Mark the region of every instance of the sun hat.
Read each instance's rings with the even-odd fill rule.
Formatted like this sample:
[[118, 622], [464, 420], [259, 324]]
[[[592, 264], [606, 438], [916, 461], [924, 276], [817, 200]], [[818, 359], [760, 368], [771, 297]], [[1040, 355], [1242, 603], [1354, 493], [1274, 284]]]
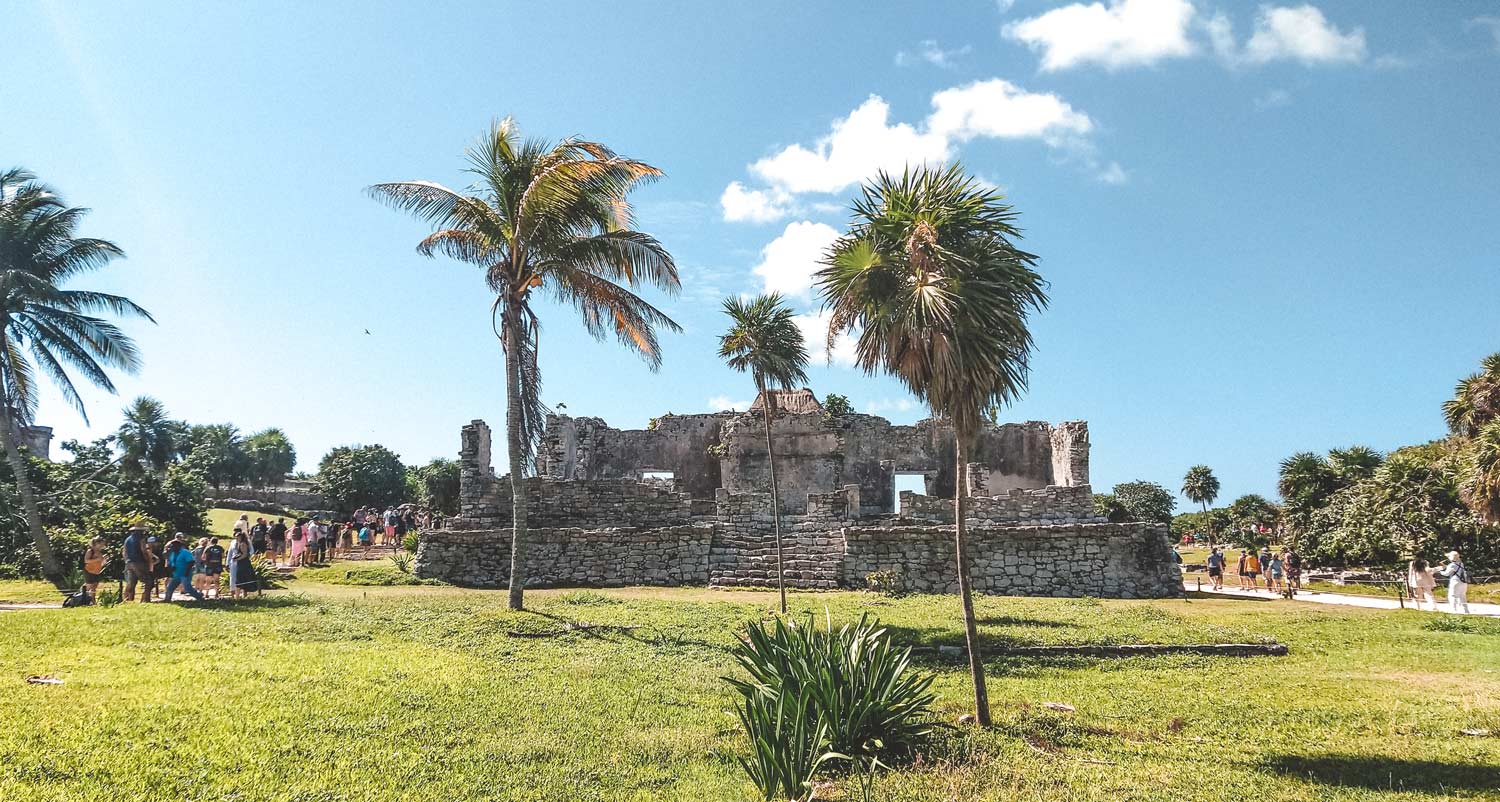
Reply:
[[1460, 553], [1455, 550], [1446, 553], [1446, 557], [1451, 561], [1460, 559]]

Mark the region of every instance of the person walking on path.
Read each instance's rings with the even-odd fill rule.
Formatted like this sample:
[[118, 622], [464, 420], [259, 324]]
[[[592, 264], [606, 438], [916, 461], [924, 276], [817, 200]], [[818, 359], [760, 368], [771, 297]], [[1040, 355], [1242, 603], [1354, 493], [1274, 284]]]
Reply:
[[1259, 569], [1265, 578], [1267, 590], [1274, 592], [1273, 579], [1271, 572], [1271, 565], [1273, 558], [1269, 546], [1262, 546], [1257, 558]]
[[1469, 613], [1467, 598], [1468, 581], [1469, 577], [1458, 551], [1449, 551], [1446, 556], [1449, 561], [1443, 568], [1437, 571], [1437, 575], [1448, 579], [1448, 597], [1450, 612], [1457, 613], [1461, 611], [1465, 614]]
[[1302, 558], [1293, 547], [1288, 547], [1285, 551], [1284, 564], [1288, 589], [1294, 593], [1301, 588]]
[[249, 542], [255, 553], [265, 553], [268, 548], [269, 527], [263, 517], [258, 517], [255, 524], [251, 528], [249, 534]]
[[1207, 559], [1207, 567], [1213, 590], [1223, 590], [1223, 574], [1226, 560], [1219, 547], [1214, 547]]
[[85, 581], [84, 588], [89, 596], [90, 602], [97, 597], [97, 589], [103, 571], [108, 559], [105, 539], [101, 537], [94, 537], [85, 551], [82, 560]]
[[135, 601], [137, 585], [141, 586], [141, 603], [150, 602], [151, 592], [151, 568], [146, 547], [146, 532], [141, 524], [133, 524], [128, 531], [122, 547], [122, 557], [125, 563], [125, 584], [123, 598], [125, 602]]
[[1265, 567], [1268, 589], [1274, 592], [1284, 592], [1284, 561], [1281, 554], [1273, 553], [1268, 553]]
[[1433, 575], [1433, 568], [1429, 567], [1426, 561], [1420, 558], [1416, 558], [1409, 563], [1407, 582], [1416, 606], [1416, 610], [1421, 610], [1423, 601], [1429, 602], [1432, 610], [1437, 611], [1437, 604], [1434, 593], [1436, 581]]
[[260, 582], [256, 576], [251, 557], [256, 553], [250, 541], [242, 535], [237, 534], [231, 546], [229, 554], [231, 598], [246, 598], [251, 590], [260, 593]]
[[287, 527], [284, 518], [278, 517], [275, 523], [269, 529], [269, 542], [272, 564], [277, 564], [286, 552]]
[[173, 540], [170, 544], [167, 555], [166, 563], [170, 568], [171, 576], [166, 585], [164, 600], [170, 602], [176, 589], [180, 587], [197, 601], [204, 601], [204, 596], [192, 583], [193, 570], [195, 563], [192, 552], [183, 541]]

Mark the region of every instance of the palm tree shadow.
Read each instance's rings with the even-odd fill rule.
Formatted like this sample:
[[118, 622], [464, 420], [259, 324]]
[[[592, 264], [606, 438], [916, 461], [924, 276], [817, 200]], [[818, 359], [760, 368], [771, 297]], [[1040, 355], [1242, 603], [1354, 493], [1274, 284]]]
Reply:
[[1003, 615], [995, 615], [993, 616], [982, 616], [976, 619], [977, 625], [984, 626], [1010, 627], [1053, 628], [1077, 628], [1078, 624], [1071, 622]]
[[1262, 762], [1262, 769], [1273, 773], [1294, 777], [1332, 787], [1349, 787], [1383, 791], [1403, 791], [1447, 795], [1457, 791], [1500, 791], [1500, 765], [1491, 764], [1403, 759], [1380, 756], [1360, 756], [1337, 754], [1277, 755]]

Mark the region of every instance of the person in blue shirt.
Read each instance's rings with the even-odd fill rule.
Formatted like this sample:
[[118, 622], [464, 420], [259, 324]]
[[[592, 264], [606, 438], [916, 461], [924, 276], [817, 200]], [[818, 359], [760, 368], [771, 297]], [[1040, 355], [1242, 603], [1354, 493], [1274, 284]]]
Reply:
[[1207, 566], [1212, 585], [1212, 590], [1223, 590], [1223, 575], [1225, 564], [1225, 558], [1218, 547], [1214, 547], [1207, 559]]
[[181, 587], [191, 596], [201, 602], [205, 597], [192, 585], [191, 578], [193, 574], [194, 559], [192, 552], [183, 541], [175, 540], [170, 544], [167, 556], [167, 564], [171, 570], [171, 577], [166, 586], [164, 599], [170, 602], [177, 587]]

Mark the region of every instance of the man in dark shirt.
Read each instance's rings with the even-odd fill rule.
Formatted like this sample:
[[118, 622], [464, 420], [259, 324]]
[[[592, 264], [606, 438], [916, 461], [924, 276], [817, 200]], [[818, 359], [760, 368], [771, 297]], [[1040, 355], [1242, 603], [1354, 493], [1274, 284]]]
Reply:
[[204, 549], [204, 561], [203, 572], [208, 578], [207, 585], [214, 598], [218, 598], [218, 590], [220, 586], [220, 580], [224, 567], [224, 561], [226, 550], [219, 543], [218, 538], [214, 537], [210, 541], [210, 545]]
[[270, 544], [270, 549], [273, 562], [278, 558], [286, 553], [286, 540], [288, 529], [283, 518], [278, 518], [275, 523], [271, 526], [269, 534]]
[[151, 585], [150, 567], [144, 550], [146, 533], [142, 524], [133, 524], [128, 531], [122, 549], [122, 556], [125, 562], [125, 583], [123, 601], [134, 601], [136, 596], [136, 587], [138, 583], [143, 584], [141, 602], [145, 603], [150, 601]]

